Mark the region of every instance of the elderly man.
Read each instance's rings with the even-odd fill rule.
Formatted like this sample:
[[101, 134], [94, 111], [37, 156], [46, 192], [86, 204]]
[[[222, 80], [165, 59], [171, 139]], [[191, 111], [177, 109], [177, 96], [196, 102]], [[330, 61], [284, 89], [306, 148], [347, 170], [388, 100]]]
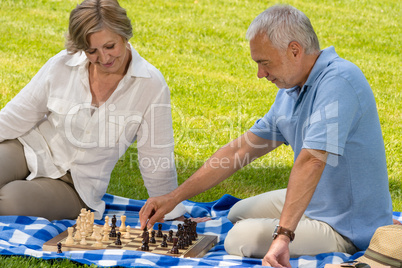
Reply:
[[[165, 196], [149, 199], [140, 212], [141, 226], [151, 225], [172, 209], [181, 201], [192, 197], [214, 186], [241, 168], [240, 163], [247, 163], [273, 150], [282, 144], [291, 145], [294, 152], [294, 162], [286, 189], [269, 192], [240, 201], [231, 210], [228, 217], [235, 224], [224, 241], [227, 253], [242, 256], [263, 258], [263, 264], [277, 267], [290, 266], [289, 258], [307, 254], [311, 255], [337, 251], [351, 253], [367, 248], [371, 237], [379, 226], [392, 224], [392, 204], [389, 191], [384, 146], [379, 119], [372, 90], [359, 68], [338, 56], [332, 46], [320, 51], [317, 37], [309, 20], [302, 12], [290, 6], [278, 5], [265, 10], [251, 24], [246, 35], [250, 42], [251, 57], [258, 65], [258, 78], [265, 78], [275, 84], [279, 89], [274, 103], [266, 115], [255, 123], [249, 131], [220, 149], [194, 174], [178, 188]], [[225, 164], [218, 167], [220, 161]]]

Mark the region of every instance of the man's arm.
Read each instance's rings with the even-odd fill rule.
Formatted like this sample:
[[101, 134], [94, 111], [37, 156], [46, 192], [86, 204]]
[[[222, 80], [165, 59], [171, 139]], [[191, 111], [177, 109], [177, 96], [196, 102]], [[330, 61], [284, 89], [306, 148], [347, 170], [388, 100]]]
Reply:
[[197, 170], [194, 174], [181, 185], [170, 193], [160, 197], [154, 198], [149, 198], [139, 213], [140, 216], [141, 228], [144, 228], [148, 219], [148, 227], [151, 227], [155, 222], [163, 220], [164, 215], [172, 209], [179, 203], [184, 200], [188, 199], [213, 187], [230, 176], [235, 172], [256, 159], [266, 154], [279, 146], [283, 143], [268, 140], [261, 138], [249, 131], [240, 137], [219, 149], [216, 153], [209, 158], [202, 167]]
[[[326, 164], [328, 152], [310, 149], [302, 149], [296, 160], [291, 172], [288, 184], [285, 203], [280, 219], [279, 225], [294, 232], [297, 226], [297, 225], [311, 200]], [[267, 265], [275, 267], [290, 267], [289, 258], [289, 245], [290, 239], [284, 235], [279, 235], [273, 242], [268, 252], [263, 259], [263, 265]]]

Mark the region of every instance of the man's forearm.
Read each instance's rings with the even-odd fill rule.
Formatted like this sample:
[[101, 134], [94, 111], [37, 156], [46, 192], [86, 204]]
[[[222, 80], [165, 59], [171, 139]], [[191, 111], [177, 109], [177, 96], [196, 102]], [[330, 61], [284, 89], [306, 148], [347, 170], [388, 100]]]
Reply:
[[280, 225], [285, 228], [289, 229], [293, 231], [296, 229], [297, 225], [311, 200], [324, 169], [327, 156], [326, 152], [322, 151], [303, 149], [296, 160], [291, 172], [287, 189], [286, 199], [280, 220]]
[[263, 139], [250, 132], [246, 132], [245, 134], [221, 148], [205, 162], [206, 163], [179, 187], [171, 193], [171, 197], [175, 199], [178, 202], [188, 199], [215, 186], [230, 176], [238, 170], [265, 154], [280, 146], [283, 142], [274, 142]]

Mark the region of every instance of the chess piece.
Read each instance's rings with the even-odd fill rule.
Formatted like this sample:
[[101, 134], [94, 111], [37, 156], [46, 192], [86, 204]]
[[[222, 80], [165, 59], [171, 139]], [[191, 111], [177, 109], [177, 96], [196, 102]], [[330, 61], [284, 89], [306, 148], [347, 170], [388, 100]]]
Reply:
[[117, 236], [116, 229], [115, 225], [112, 224], [111, 230], [109, 234], [109, 237], [116, 237]]
[[87, 245], [85, 233], [85, 231], [82, 231], [81, 234], [81, 238], [80, 245]]
[[115, 245], [122, 245], [121, 238], [121, 232], [118, 232], [117, 234], [117, 238], [115, 242]]
[[81, 231], [80, 233], [81, 227], [81, 223], [80, 216], [78, 216], [76, 222], [76, 232], [74, 238], [76, 240], [81, 240]]
[[142, 243], [143, 242], [144, 244], [144, 240], [148, 245], [149, 241], [149, 232], [147, 231], [146, 230], [143, 234], [142, 238], [143, 237]]
[[92, 230], [93, 230], [91, 237], [92, 238], [96, 239], [96, 238], [99, 234], [100, 232], [98, 228], [98, 226], [92, 226]]
[[103, 234], [102, 242], [103, 241], [109, 241], [109, 235], [107, 232]]
[[141, 236], [143, 239], [145, 235], [146, 231], [147, 233], [147, 228], [146, 226], [143, 230], [143, 234], [142, 232]]
[[194, 237], [193, 241], [196, 240], [197, 240], [198, 235], [196, 230], [197, 222], [192, 221], [191, 224], [191, 229], [192, 233], [191, 231], [193, 237]]
[[163, 237], [162, 228], [162, 224], [159, 223], [158, 226], [158, 231], [156, 235], [156, 237]]
[[169, 236], [167, 238], [167, 242], [171, 242], [169, 243], [173, 242], [173, 230], [169, 230]]
[[61, 251], [62, 245], [60, 241], [58, 244], [57, 242], [57, 253], [60, 254], [62, 253], [62, 249]]
[[180, 224], [178, 224], [178, 229], [176, 233], [176, 236], [179, 237], [181, 233], [181, 229], [182, 225]]
[[112, 228], [115, 227], [116, 228], [117, 227], [116, 224], [117, 220], [116, 215], [113, 215], [111, 222], [112, 222]]
[[153, 230], [152, 229], [150, 241], [151, 244], [155, 244], [156, 242], [155, 235], [155, 231]]
[[126, 217], [127, 216], [123, 215], [121, 217], [121, 224], [119, 228], [119, 231], [123, 233], [124, 232], [126, 232], [126, 227], [125, 220], [126, 222]]
[[109, 229], [109, 216], [105, 216], [104, 231], [105, 229], [108, 233]]
[[66, 240], [65, 245], [69, 246], [74, 244], [73, 234], [74, 228], [75, 227], [68, 227], [68, 236]]
[[173, 245], [171, 250], [170, 251], [171, 254], [179, 254], [179, 250], [177, 246], [178, 240], [179, 239], [175, 237], [174, 239], [173, 237]]
[[141, 245], [141, 250], [144, 251], [149, 251], [149, 247], [148, 243], [143, 242], [142, 247]]
[[144, 231], [143, 236], [142, 245], [141, 250], [144, 251], [149, 251], [149, 233], [148, 231]]
[[167, 235], [165, 234], [164, 233], [163, 240], [160, 246], [163, 247], [167, 247], [168, 246], [167, 241]]
[[102, 248], [103, 246], [102, 241], [101, 243], [102, 239], [102, 237], [100, 234], [96, 237], [96, 241], [93, 245], [93, 247]]
[[129, 239], [131, 238], [130, 229], [132, 228], [128, 225], [126, 228], [126, 231], [124, 235], [124, 238]]

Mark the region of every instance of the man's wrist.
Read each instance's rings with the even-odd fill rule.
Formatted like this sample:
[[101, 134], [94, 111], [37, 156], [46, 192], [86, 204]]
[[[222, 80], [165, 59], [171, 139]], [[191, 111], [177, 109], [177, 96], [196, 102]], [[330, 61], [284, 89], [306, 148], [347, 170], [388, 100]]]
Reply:
[[272, 235], [274, 241], [279, 235], [282, 235], [287, 236], [290, 240], [291, 243], [294, 240], [295, 234], [294, 232], [281, 226], [277, 225]]

